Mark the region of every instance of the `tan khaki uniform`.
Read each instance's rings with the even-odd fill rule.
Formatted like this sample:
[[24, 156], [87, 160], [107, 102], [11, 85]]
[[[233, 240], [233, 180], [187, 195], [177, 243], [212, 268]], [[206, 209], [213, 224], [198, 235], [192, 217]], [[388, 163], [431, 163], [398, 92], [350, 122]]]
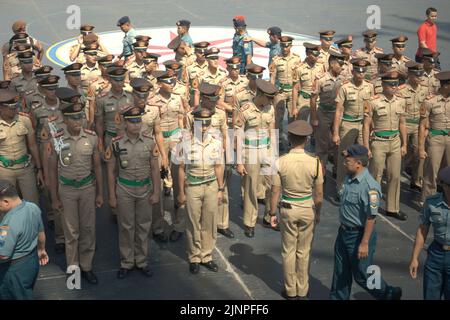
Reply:
[[422, 77], [423, 85], [425, 85], [428, 89], [428, 93], [431, 94], [437, 94], [439, 89], [440, 89], [440, 81], [434, 76], [441, 71], [436, 69], [432, 69], [430, 73], [431, 74], [427, 74], [426, 71]]
[[[27, 135], [34, 135], [35, 133], [29, 116], [20, 112], [10, 124], [0, 118], [0, 154], [2, 161], [0, 161], [0, 177], [18, 187], [24, 200], [32, 202], [39, 206], [39, 200], [38, 191], [36, 185], [36, 178], [33, 166], [31, 165], [30, 158], [27, 146]], [[16, 163], [8, 163], [8, 161], [13, 161]]]
[[239, 111], [242, 105], [243, 105], [249, 102], [252, 102], [256, 94], [256, 92], [251, 90], [249, 86], [248, 85], [244, 88], [236, 89], [235, 98], [234, 96], [233, 105], [233, 109], [237, 111]]
[[308, 120], [310, 108], [310, 102], [311, 94], [313, 90], [313, 84], [316, 77], [324, 73], [323, 65], [315, 63], [313, 66], [309, 65], [306, 61], [297, 66], [293, 74], [294, 78], [294, 86], [298, 83], [300, 84], [300, 89], [298, 99], [296, 108], [299, 110], [297, 118], [303, 120]]
[[83, 271], [91, 271], [96, 244], [96, 224], [95, 199], [96, 195], [95, 178], [93, 172], [93, 154], [98, 151], [98, 139], [94, 132], [83, 128], [79, 136], [71, 136], [66, 130], [62, 138], [64, 142], [70, 145], [69, 149], [61, 151], [61, 159], [69, 159], [69, 165], [64, 165], [58, 160], [58, 165], [59, 195], [64, 208], [62, 213], [62, 217], [65, 240], [65, 249], [67, 266], [74, 265], [79, 265]]
[[353, 66], [350, 62], [350, 60], [346, 60], [345, 59], [344, 64], [342, 67], [341, 76], [348, 80], [351, 80], [353, 76], [352, 74]]
[[378, 47], [374, 47], [370, 52], [366, 47], [364, 47], [355, 51], [353, 55], [356, 58], [362, 58], [370, 62], [370, 66], [367, 69], [366, 76], [366, 80], [371, 80], [373, 76], [377, 74], [378, 66], [378, 59], [374, 56], [377, 54], [383, 53], [383, 49]]
[[185, 187], [187, 218], [186, 225], [187, 247], [188, 259], [190, 263], [206, 263], [212, 260], [212, 251], [214, 250], [217, 237], [217, 220], [218, 202], [217, 198], [218, 188], [218, 183], [214, 168], [216, 164], [221, 164], [223, 157], [222, 144], [220, 140], [216, 139], [209, 135], [202, 141], [190, 134], [185, 134], [182, 142], [183, 148], [176, 153], [185, 165], [186, 171], [186, 178]]
[[[78, 54], [74, 62], [85, 64], [86, 62], [86, 57], [83, 51], [83, 50], [85, 47], [84, 43], [83, 45], [82, 43]], [[107, 55], [105, 52], [99, 49], [98, 51], [97, 49], [97, 57], [100, 58], [101, 58]], [[69, 55], [70, 57], [77, 48], [78, 44], [76, 44], [70, 47]]]
[[421, 118], [428, 118], [429, 122], [429, 134], [426, 143], [426, 151], [429, 156], [425, 159], [422, 194], [422, 202], [427, 197], [436, 193], [436, 179], [443, 159], [446, 163], [450, 163], [450, 98], [445, 98], [439, 94], [437, 95], [429, 95], [420, 108], [420, 114]]
[[323, 66], [325, 71], [328, 71], [329, 65], [329, 59], [330, 55], [329, 51], [326, 51], [322, 49], [324, 48], [320, 48], [320, 54], [317, 59], [316, 64], [324, 65]]
[[406, 116], [407, 138], [408, 144], [407, 142], [408, 152], [405, 161], [405, 165], [412, 168], [411, 182], [418, 186], [422, 185], [424, 159], [419, 159], [418, 140], [418, 130], [420, 118], [420, 107], [428, 95], [428, 88], [419, 84], [415, 90], [410, 84], [406, 83], [399, 88], [399, 94], [403, 96], [406, 100]]
[[[20, 64], [18, 57], [17, 50], [16, 52], [13, 48], [10, 52], [10, 43], [6, 42], [2, 48], [2, 55], [5, 62], [6, 60], [5, 73], [5, 80], [11, 80], [16, 77], [21, 75], [22, 70]], [[37, 56], [33, 56], [33, 70], [36, 70], [43, 65], [38, 61]], [[33, 51], [36, 51], [36, 47], [37, 48], [43, 49], [42, 44], [37, 40], [33, 38]], [[27, 44], [31, 45], [31, 42], [28, 38]]]
[[182, 67], [186, 68], [193, 64], [196, 60], [196, 56], [194, 52], [191, 52], [190, 54], [182, 56], [180, 60], [178, 61], [184, 66]]
[[96, 108], [95, 113], [96, 121], [103, 121], [104, 125], [104, 146], [108, 146], [110, 144], [112, 137], [117, 136], [118, 132], [118, 128], [120, 125], [120, 115], [119, 117], [120, 108], [122, 105], [133, 102], [133, 98], [131, 94], [123, 90], [120, 96], [115, 96], [111, 90], [104, 93], [97, 98], [96, 103]]
[[370, 98], [374, 93], [373, 85], [365, 80], [358, 88], [353, 81], [344, 81], [338, 92], [336, 99], [336, 103], [342, 103], [344, 107], [342, 122], [339, 129], [340, 143], [338, 150], [337, 184], [339, 189], [342, 185], [343, 179], [346, 173], [345, 168], [343, 164], [344, 160], [342, 153], [345, 150], [351, 145], [357, 142], [362, 145], [362, 121], [364, 117], [364, 102], [369, 101]]
[[154, 150], [155, 144], [150, 133], [142, 132], [137, 140], [131, 140], [127, 135], [115, 137], [112, 142], [117, 148], [125, 152], [117, 158], [113, 157], [111, 161], [117, 161], [118, 173], [116, 188], [118, 211], [119, 241], [120, 260], [121, 268], [132, 269], [135, 265], [139, 268], [145, 268], [148, 264], [149, 252], [149, 233], [151, 229], [152, 219], [152, 210], [149, 204], [149, 200], [152, 190], [151, 160], [155, 157]]
[[91, 68], [86, 65], [88, 64], [84, 64], [80, 70], [81, 74], [81, 84], [83, 88], [83, 90], [87, 91], [89, 87], [92, 83], [96, 81], [102, 76], [101, 71], [98, 65], [98, 63], [97, 63]]
[[273, 106], [269, 105], [265, 106], [261, 109], [251, 102], [242, 106], [238, 113], [238, 118], [236, 122], [236, 127], [243, 129], [245, 136], [243, 140], [243, 161], [247, 174], [242, 178], [243, 182], [243, 188], [244, 204], [243, 209], [244, 221], [244, 225], [248, 227], [255, 227], [258, 215], [258, 199], [257, 195], [258, 191], [258, 184], [263, 184], [266, 191], [265, 200], [265, 214], [264, 218], [266, 222], [270, 222], [270, 207], [271, 191], [270, 187], [271, 183], [271, 174], [269, 173], [272, 160], [272, 152], [270, 134], [270, 126], [275, 122], [275, 111]]
[[[245, 89], [248, 85], [248, 79], [240, 74], [235, 82], [229, 77], [222, 80], [221, 85], [223, 89], [221, 92], [221, 98], [225, 102], [229, 104], [233, 107], [234, 105], [234, 100], [237, 92]], [[232, 113], [227, 112], [228, 124], [229, 128], [232, 128]]]
[[182, 82], [177, 80], [177, 82], [174, 88], [173, 89], [172, 93], [181, 97], [184, 102], [187, 103], [189, 102], [189, 92], [187, 87], [186, 84], [182, 83]]
[[373, 129], [370, 144], [370, 149], [372, 153], [372, 158], [369, 165], [369, 171], [377, 182], [381, 184], [384, 170], [386, 169], [387, 190], [386, 203], [386, 211], [396, 213], [400, 212], [400, 187], [401, 165], [401, 141], [399, 129], [399, 124], [401, 117], [405, 115], [406, 100], [402, 97], [397, 95], [393, 96], [392, 100], [388, 100], [383, 94], [372, 97], [369, 103], [369, 109], [364, 115], [371, 117]]
[[152, 92], [155, 92], [157, 88], [157, 79], [153, 76], [152, 75], [147, 73], [148, 72], [144, 72], [142, 75], [142, 79], [143, 78], [151, 83], [153, 87], [152, 90]]
[[223, 79], [224, 80], [227, 76], [227, 74], [226, 70], [219, 66], [215, 74], [212, 74], [208, 68], [206, 68], [202, 75], [199, 75], [199, 84], [203, 83], [201, 82], [206, 82], [206, 83], [219, 85]]
[[145, 65], [143, 62], [140, 66], [137, 62], [138, 61], [133, 61], [130, 65], [126, 67], [128, 71], [128, 75], [129, 79], [130, 80], [134, 78], [141, 78], [145, 71]]
[[197, 87], [198, 85], [198, 79], [203, 76], [204, 72], [208, 69], [208, 64], [206, 61], [202, 64], [201, 65], [196, 61], [194, 61], [191, 65], [187, 66], [186, 69], [187, 77], [189, 82], [190, 92], [191, 98], [194, 94], [194, 82], [196, 82]]
[[[158, 93], [149, 101], [148, 105], [159, 107], [160, 124], [164, 139], [164, 145], [166, 154], [170, 160], [173, 153], [182, 136], [178, 118], [185, 115], [185, 113], [180, 96], [172, 94], [169, 99], [165, 99], [162, 95]], [[170, 163], [169, 177], [164, 180], [164, 187], [170, 188], [173, 187], [173, 196], [174, 200], [176, 202], [179, 194], [178, 175], [178, 165], [172, 161]], [[182, 211], [175, 208], [172, 220], [174, 229], [178, 232], [184, 232], [185, 228], [185, 218]]]
[[[25, 79], [21, 73], [20, 75], [16, 77], [11, 80], [10, 88], [16, 91], [20, 94], [21, 97], [25, 99], [25, 101], [32, 95], [38, 92], [38, 86], [36, 80], [37, 79], [33, 76], [29, 81]], [[23, 112], [29, 113], [30, 111], [27, 107], [25, 104]]]
[[371, 81], [370, 81], [374, 87], [374, 93], [377, 94], [381, 94], [383, 91], [382, 85], [382, 81], [381, 77], [377, 75], [373, 77]]
[[323, 184], [323, 178], [322, 170], [319, 159], [312, 155], [307, 153], [302, 149], [292, 149], [289, 153], [284, 155], [277, 160], [277, 172], [273, 178], [273, 185], [281, 187], [282, 197], [282, 202], [290, 204], [291, 208], [280, 208], [280, 226], [282, 245], [283, 271], [284, 277], [284, 287], [288, 296], [306, 296], [309, 289], [309, 261], [315, 223], [314, 203], [312, 199], [313, 186], [316, 184]]
[[295, 83], [294, 79], [295, 77], [295, 70], [301, 62], [301, 58], [297, 54], [291, 53], [285, 57], [281, 55], [273, 58], [272, 63], [269, 68], [271, 75], [275, 72], [275, 84], [280, 90], [275, 96], [274, 101], [276, 122], [275, 125], [280, 131], [280, 138], [283, 131], [283, 120], [286, 107], [290, 118], [293, 109], [292, 102], [292, 90]]
[[408, 73], [408, 69], [406, 66], [406, 62], [411, 61], [411, 59], [405, 56], [402, 56], [400, 60], [395, 57], [392, 58], [392, 65], [394, 69], [401, 73], [406, 74]]
[[315, 152], [322, 162], [326, 164], [330, 151], [336, 156], [333, 158], [337, 160], [337, 149], [331, 139], [332, 135], [332, 129], [336, 108], [336, 95], [339, 88], [344, 80], [341, 76], [335, 77], [329, 72], [316, 76], [315, 85], [313, 91], [313, 93], [318, 95], [318, 100], [321, 102], [317, 104], [318, 126], [315, 132], [316, 146]]

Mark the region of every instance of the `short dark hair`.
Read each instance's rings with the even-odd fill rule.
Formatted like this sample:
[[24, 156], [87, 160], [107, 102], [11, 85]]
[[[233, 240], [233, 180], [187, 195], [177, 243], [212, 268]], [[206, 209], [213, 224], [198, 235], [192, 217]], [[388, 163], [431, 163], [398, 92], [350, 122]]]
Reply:
[[289, 133], [288, 134], [288, 139], [291, 144], [296, 145], [301, 145], [305, 143], [308, 137], [306, 136], [299, 136]]
[[433, 7], [429, 7], [428, 9], [427, 7], [426, 14], [428, 16], [433, 12], [437, 12], [437, 9]]
[[366, 155], [362, 156], [354, 157], [356, 161], [360, 161], [363, 167], [367, 167], [369, 160], [368, 156]]
[[5, 180], [0, 180], [0, 200], [6, 198], [14, 198], [18, 197], [18, 193], [14, 185], [9, 182]]

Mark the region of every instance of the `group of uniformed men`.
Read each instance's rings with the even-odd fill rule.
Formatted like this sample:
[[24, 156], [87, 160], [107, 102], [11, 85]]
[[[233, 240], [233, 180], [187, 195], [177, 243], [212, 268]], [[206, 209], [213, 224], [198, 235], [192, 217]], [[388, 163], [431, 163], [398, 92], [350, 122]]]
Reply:
[[[363, 272], [361, 265], [353, 269], [353, 263], [372, 255], [374, 249], [355, 246], [362, 239], [373, 244], [372, 225], [367, 235], [367, 222], [376, 214], [382, 193], [379, 184], [386, 178], [386, 214], [405, 221], [406, 215], [399, 209], [401, 164], [411, 174], [411, 189], [422, 190], [422, 201], [435, 193], [438, 170], [444, 163], [450, 164], [450, 105], [450, 72], [439, 72], [434, 67], [437, 54], [425, 50], [422, 63], [413, 62], [403, 54], [408, 38], [402, 35], [391, 40], [393, 53], [386, 54], [376, 46], [377, 31], [370, 30], [363, 33], [365, 46], [353, 52], [352, 36], [334, 41], [334, 30], [320, 30], [320, 44], [304, 43], [306, 58], [291, 52], [294, 39], [276, 27], [268, 28], [269, 42], [249, 37], [243, 15], [234, 19], [233, 56], [225, 60], [226, 70], [219, 65], [219, 50], [205, 41], [194, 43], [189, 35], [190, 21], [177, 21], [178, 36], [167, 45], [175, 52], [175, 60], [164, 61], [165, 70], [159, 70], [158, 54], [147, 52], [151, 36], [137, 34], [128, 17], [122, 17], [117, 24], [124, 33], [123, 51], [118, 58], [110, 55], [91, 25], [81, 25], [77, 43], [70, 50], [71, 64], [63, 68], [67, 86], [59, 86], [60, 78], [52, 73], [53, 68], [42, 64], [43, 49], [41, 43], [26, 33], [26, 23], [18, 20], [12, 27], [15, 36], [2, 48], [4, 80], [0, 84], [0, 177], [18, 186], [23, 199], [39, 204], [39, 196], [55, 231], [56, 253], [66, 253], [67, 265], [80, 265], [83, 277], [90, 283], [97, 283], [92, 264], [96, 246], [95, 209], [103, 205], [104, 181], [107, 181], [108, 204], [118, 223], [120, 259], [118, 278], [123, 279], [136, 266], [145, 276], [153, 276], [148, 261], [148, 240], [151, 231], [156, 242], [178, 241], [185, 232], [190, 273], [199, 273], [199, 264], [217, 273], [218, 267], [211, 257], [218, 233], [230, 238], [235, 237], [229, 227], [228, 186], [233, 167], [241, 177], [245, 236], [253, 237], [258, 215], [258, 199], [265, 201], [264, 227], [282, 231], [285, 298], [307, 297], [309, 258], [314, 226], [319, 220], [327, 161], [331, 160], [341, 206], [341, 228], [337, 242], [332, 298], [349, 298], [352, 273]], [[270, 82], [262, 79], [265, 67], [252, 63], [253, 43], [270, 48]], [[172, 224], [169, 236], [165, 235], [162, 194], [168, 196], [173, 193]], [[376, 297], [398, 299], [401, 295], [398, 289], [383, 285], [383, 291], [372, 292]], [[314, 137], [316, 156], [305, 151], [310, 135]], [[283, 138], [283, 120], [288, 109], [288, 139]], [[275, 162], [278, 150], [287, 151], [288, 141], [292, 150]], [[106, 180], [102, 173], [102, 162], [106, 163]], [[350, 186], [355, 179], [365, 187]], [[448, 251], [450, 243], [441, 243], [441, 248]], [[363, 283], [364, 275], [358, 274], [358, 283]], [[275, 218], [280, 203], [280, 216]]]

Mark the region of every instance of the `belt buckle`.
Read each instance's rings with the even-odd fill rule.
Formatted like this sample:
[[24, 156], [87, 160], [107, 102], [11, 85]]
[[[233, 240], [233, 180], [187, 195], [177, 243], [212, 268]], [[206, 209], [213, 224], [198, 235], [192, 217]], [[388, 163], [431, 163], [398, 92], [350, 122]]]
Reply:
[[442, 249], [445, 251], [450, 251], [450, 245], [442, 245]]

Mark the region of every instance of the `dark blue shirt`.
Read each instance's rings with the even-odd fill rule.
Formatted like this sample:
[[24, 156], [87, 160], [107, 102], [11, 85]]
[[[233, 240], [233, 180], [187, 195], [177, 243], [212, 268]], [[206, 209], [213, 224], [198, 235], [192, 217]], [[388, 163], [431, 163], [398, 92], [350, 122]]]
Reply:
[[243, 33], [245, 34], [240, 35], [236, 32], [233, 38], [233, 42], [232, 46], [233, 52], [233, 56], [241, 57], [240, 74], [245, 73], [245, 68], [247, 64], [247, 55], [249, 55], [253, 56], [253, 46], [252, 42], [244, 42], [243, 39], [249, 36], [247, 32]]
[[431, 224], [433, 228], [434, 238], [436, 241], [444, 245], [450, 245], [450, 210], [449, 206], [445, 203], [444, 197], [442, 193], [438, 193], [434, 195], [427, 198], [425, 202], [419, 218], [421, 224], [428, 226]]

